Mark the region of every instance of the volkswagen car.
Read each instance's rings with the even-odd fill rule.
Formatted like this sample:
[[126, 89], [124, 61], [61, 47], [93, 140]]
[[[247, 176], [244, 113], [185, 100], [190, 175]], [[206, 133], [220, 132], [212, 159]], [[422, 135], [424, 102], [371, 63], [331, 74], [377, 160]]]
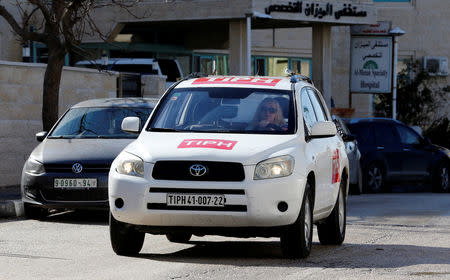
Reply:
[[[304, 76], [279, 77], [209, 76], [205, 77], [193, 77], [182, 81], [166, 92], [137, 139], [125, 148], [114, 161], [109, 172], [110, 237], [113, 250], [120, 255], [130, 255], [139, 253], [143, 245], [145, 233], [165, 234], [168, 240], [174, 242], [188, 242], [192, 236], [215, 235], [246, 237], [280, 237], [283, 254], [287, 257], [300, 258], [308, 257], [311, 249], [313, 224], [317, 224], [321, 244], [341, 244], [345, 237], [346, 206], [349, 168], [344, 143], [338, 133], [320, 93]], [[124, 118], [122, 127], [125, 131], [139, 133], [139, 120], [135, 117]]]
[[155, 105], [157, 101], [149, 99], [129, 99], [111, 98], [109, 99], [97, 99], [80, 102], [66, 111], [49, 132], [41, 132], [36, 134], [36, 138], [40, 143], [32, 152], [24, 165], [21, 182], [22, 199], [24, 204], [25, 215], [32, 218], [39, 218], [45, 216], [49, 209], [108, 209], [107, 180], [111, 163], [124, 147], [136, 138], [137, 134], [124, 133], [120, 128], [123, 118], [132, 116], [137, 118], [140, 126], [144, 124]]

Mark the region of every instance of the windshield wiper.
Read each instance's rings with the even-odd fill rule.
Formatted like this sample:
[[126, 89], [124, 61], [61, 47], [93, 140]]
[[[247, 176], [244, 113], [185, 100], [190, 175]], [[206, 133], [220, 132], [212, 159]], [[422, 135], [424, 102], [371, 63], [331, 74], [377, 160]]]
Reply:
[[150, 128], [149, 132], [150, 131], [159, 132], [184, 132], [184, 130], [180, 130], [169, 128]]
[[76, 137], [72, 136], [69, 136], [60, 135], [56, 136], [49, 136], [46, 138], [53, 139], [72, 139]]

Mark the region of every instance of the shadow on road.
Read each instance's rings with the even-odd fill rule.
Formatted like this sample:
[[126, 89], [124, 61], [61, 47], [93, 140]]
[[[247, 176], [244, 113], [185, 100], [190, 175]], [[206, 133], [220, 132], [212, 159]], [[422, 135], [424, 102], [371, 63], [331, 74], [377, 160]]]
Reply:
[[450, 248], [430, 247], [407, 245], [392, 245], [354, 244], [346, 243], [341, 246], [324, 246], [314, 242], [311, 255], [306, 259], [301, 260], [283, 259], [281, 254], [280, 243], [271, 241], [265, 242], [256, 242], [238, 241], [224, 242], [189, 242], [193, 247], [167, 254], [138, 254], [137, 258], [168, 262], [229, 265], [238, 266], [262, 266], [285, 267], [311, 267], [334, 268], [396, 268], [424, 264], [450, 264]]
[[56, 223], [78, 224], [91, 225], [109, 225], [109, 211], [79, 210], [74, 211], [69, 211], [55, 212], [46, 217], [40, 220], [43, 222]]

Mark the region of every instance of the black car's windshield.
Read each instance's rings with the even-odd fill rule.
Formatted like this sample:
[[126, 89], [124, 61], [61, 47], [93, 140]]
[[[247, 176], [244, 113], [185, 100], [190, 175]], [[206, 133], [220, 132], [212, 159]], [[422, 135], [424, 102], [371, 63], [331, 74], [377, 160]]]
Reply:
[[152, 109], [149, 108], [115, 107], [88, 107], [84, 108], [72, 108], [65, 114], [51, 134], [48, 138], [136, 138], [137, 134], [130, 134], [122, 131], [121, 126], [122, 120], [126, 117], [135, 116], [140, 118], [141, 122], [141, 128], [146, 121]]
[[291, 134], [295, 132], [295, 117], [291, 90], [273, 90], [253, 88], [187, 88], [175, 89], [166, 96], [146, 129], [150, 131], [178, 132], [183, 131], [196, 132], [225, 133], [260, 133]]

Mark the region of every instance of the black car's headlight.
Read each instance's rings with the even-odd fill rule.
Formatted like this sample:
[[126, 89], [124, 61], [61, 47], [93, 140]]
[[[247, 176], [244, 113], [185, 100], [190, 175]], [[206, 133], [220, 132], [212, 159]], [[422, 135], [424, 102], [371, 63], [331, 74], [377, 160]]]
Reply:
[[256, 166], [254, 174], [254, 180], [259, 180], [272, 178], [276, 178], [288, 176], [292, 174], [294, 167], [294, 158], [288, 155], [273, 158], [259, 162]]
[[121, 174], [140, 177], [144, 177], [144, 164], [143, 160], [139, 157], [129, 153], [125, 152], [124, 152], [120, 154], [116, 160], [116, 171]]
[[31, 174], [35, 175], [39, 175], [45, 173], [45, 169], [43, 164], [40, 162], [31, 158], [30, 158], [26, 161], [25, 166], [25, 172]]

